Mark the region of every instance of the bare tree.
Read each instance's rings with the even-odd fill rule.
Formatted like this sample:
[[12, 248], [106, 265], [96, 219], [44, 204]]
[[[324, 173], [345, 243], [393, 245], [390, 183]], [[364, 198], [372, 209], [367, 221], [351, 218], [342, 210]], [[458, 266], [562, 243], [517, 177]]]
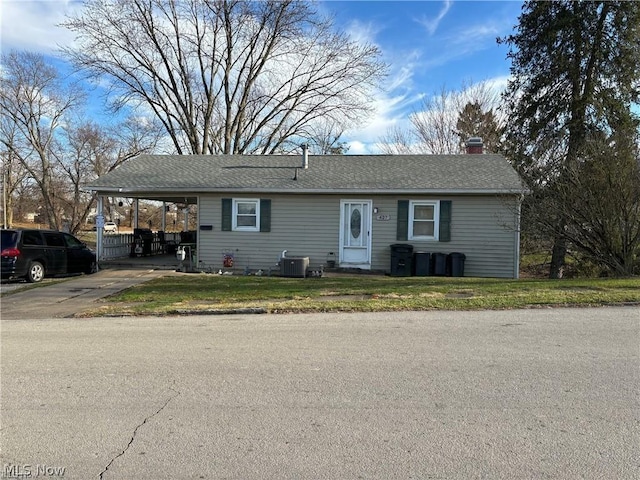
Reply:
[[[411, 153], [454, 154], [461, 153], [464, 144], [460, 140], [460, 130], [459, 119], [467, 104], [477, 105], [481, 112], [494, 111], [498, 105], [499, 94], [493, 90], [487, 82], [474, 84], [470, 83], [463, 83], [460, 90], [449, 90], [444, 86], [432, 95], [425, 97], [419, 108], [410, 115], [410, 125], [409, 129], [395, 128], [389, 131], [381, 140], [385, 153]], [[482, 132], [475, 132], [473, 136], [482, 135]], [[494, 119], [498, 121], [497, 115]]]
[[637, 122], [618, 118], [616, 129], [610, 135], [604, 132], [592, 132], [587, 135], [584, 160], [570, 167], [565, 182], [557, 186], [556, 195], [563, 202], [567, 224], [565, 234], [575, 249], [605, 271], [618, 276], [629, 276], [640, 272], [640, 148]]
[[[31, 197], [40, 208], [41, 221], [53, 229], [67, 228], [73, 232], [82, 226], [95, 198], [82, 190], [82, 185], [109, 171], [138, 154], [152, 151], [158, 143], [161, 132], [154, 123], [144, 119], [124, 119], [112, 128], [77, 119], [77, 114], [84, 101], [82, 89], [77, 85], [70, 84], [60, 77], [59, 72], [40, 55], [27, 52], [13, 52], [3, 57], [2, 84], [0, 88], [0, 104], [3, 119], [0, 123], [0, 141], [3, 146], [3, 165], [8, 171], [12, 190], [11, 201], [20, 192]], [[28, 204], [23, 196], [21, 203]]]
[[[41, 55], [28, 52], [13, 52], [3, 56], [2, 83], [0, 90], [0, 111], [12, 122], [15, 129], [15, 137], [2, 136], [0, 140], [27, 172], [32, 181], [36, 183], [41, 194], [43, 212], [50, 227], [58, 229], [61, 225], [61, 211], [56, 203], [58, 181], [55, 166], [61, 152], [57, 137], [60, 131], [64, 116], [78, 106], [82, 101], [82, 93], [77, 89], [63, 83], [55, 69], [46, 63]], [[2, 133], [6, 134], [8, 130], [4, 129]]]
[[14, 222], [14, 215], [15, 199], [18, 197], [21, 190], [27, 177], [26, 171], [20, 162], [15, 152], [18, 150], [17, 143], [19, 139], [15, 122], [11, 121], [9, 115], [2, 115], [0, 119], [0, 138], [2, 138], [2, 149], [1, 153], [2, 161], [2, 197], [3, 217], [2, 222], [5, 228], [12, 226]]
[[115, 108], [135, 103], [148, 110], [162, 122], [178, 153], [273, 153], [295, 148], [304, 140], [308, 125], [330, 119], [339, 131], [371, 112], [370, 95], [386, 71], [376, 46], [357, 44], [341, 33], [335, 33], [332, 22], [320, 16], [311, 3], [302, 1], [133, 0], [88, 0], [83, 12], [68, 19], [64, 25], [76, 33], [79, 47], [66, 49], [67, 55], [79, 69], [109, 82], [116, 99]]
[[327, 121], [319, 122], [309, 126], [305, 132], [305, 136], [309, 141], [310, 150], [313, 154], [322, 155], [336, 155], [345, 154], [349, 148], [345, 142], [339, 141], [343, 131], [337, 127], [334, 123]]
[[426, 152], [421, 152], [417, 145], [417, 139], [413, 130], [414, 129], [408, 129], [398, 126], [396, 126], [389, 129], [385, 135], [381, 137], [378, 143], [381, 152], [388, 155], [401, 154], [403, 155], [417, 153], [428, 153]]
[[[59, 163], [59, 167], [65, 174], [65, 194], [63, 199], [65, 215], [72, 231], [78, 230], [86, 221], [95, 200], [95, 194], [89, 194], [83, 188], [84, 184], [112, 170], [128, 160], [140, 154], [153, 151], [159, 140], [160, 133], [155, 125], [127, 118], [123, 122], [113, 127], [105, 127], [84, 120], [76, 125], [71, 125], [65, 130], [66, 150], [65, 160]], [[110, 198], [104, 207], [109, 211], [113, 211], [115, 199]]]

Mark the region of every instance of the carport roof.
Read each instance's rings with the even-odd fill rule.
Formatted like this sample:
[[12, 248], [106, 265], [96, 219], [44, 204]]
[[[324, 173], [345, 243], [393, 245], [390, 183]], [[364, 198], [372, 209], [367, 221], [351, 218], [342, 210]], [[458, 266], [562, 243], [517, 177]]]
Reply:
[[148, 198], [220, 192], [263, 192], [299, 194], [356, 193], [399, 194], [405, 193], [438, 194], [519, 194], [525, 191], [518, 175], [503, 156], [490, 154], [463, 154], [459, 155], [310, 155], [307, 169], [303, 168], [301, 155], [142, 155], [131, 160], [87, 185], [86, 189], [107, 195], [144, 196]]

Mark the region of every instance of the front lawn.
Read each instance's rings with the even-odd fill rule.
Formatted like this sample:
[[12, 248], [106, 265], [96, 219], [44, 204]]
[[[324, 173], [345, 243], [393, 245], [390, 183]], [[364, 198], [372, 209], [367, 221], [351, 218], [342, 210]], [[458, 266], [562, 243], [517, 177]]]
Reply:
[[154, 315], [228, 311], [252, 309], [269, 313], [355, 311], [387, 311], [449, 309], [457, 310], [522, 308], [548, 306], [595, 306], [617, 304], [640, 303], [640, 279], [583, 279], [561, 280], [531, 279], [512, 280], [464, 278], [418, 277], [393, 277], [369, 275], [341, 275], [302, 279], [292, 278], [200, 274], [168, 275], [131, 288], [106, 299], [100, 308], [84, 314], [93, 315]]

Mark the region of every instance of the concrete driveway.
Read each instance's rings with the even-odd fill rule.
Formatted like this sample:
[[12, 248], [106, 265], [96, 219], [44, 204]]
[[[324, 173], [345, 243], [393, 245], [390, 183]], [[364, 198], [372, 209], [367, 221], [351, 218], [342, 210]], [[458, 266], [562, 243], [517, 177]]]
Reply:
[[68, 317], [95, 306], [90, 304], [94, 301], [135, 285], [160, 276], [179, 274], [173, 271], [150, 269], [117, 268], [119, 269], [104, 269], [92, 275], [82, 275], [59, 278], [45, 279], [42, 284], [31, 285], [24, 282], [1, 282], [0, 289], [2, 293], [13, 292], [0, 298], [0, 311], [2, 320], [31, 319], [43, 319], [63, 317]]
[[640, 310], [636, 308], [600, 308], [596, 309], [550, 309], [486, 312], [406, 312], [402, 313], [152, 318], [105, 318], [2, 321], [1, 355], [2, 373], [2, 471], [5, 479], [38, 468], [50, 478], [79, 479], [347, 479], [436, 478], [539, 479], [543, 478], [640, 479]]

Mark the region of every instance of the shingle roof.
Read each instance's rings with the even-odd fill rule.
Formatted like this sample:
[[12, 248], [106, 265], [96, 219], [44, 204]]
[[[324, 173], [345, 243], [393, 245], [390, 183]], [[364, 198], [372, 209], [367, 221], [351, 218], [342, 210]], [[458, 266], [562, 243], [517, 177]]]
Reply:
[[112, 192], [131, 193], [141, 192], [186, 193], [224, 192], [339, 193], [522, 193], [524, 189], [517, 173], [502, 156], [489, 154], [461, 155], [309, 155], [309, 169], [302, 169], [302, 156], [266, 155], [143, 155], [131, 160], [87, 185], [88, 189], [105, 193]]

